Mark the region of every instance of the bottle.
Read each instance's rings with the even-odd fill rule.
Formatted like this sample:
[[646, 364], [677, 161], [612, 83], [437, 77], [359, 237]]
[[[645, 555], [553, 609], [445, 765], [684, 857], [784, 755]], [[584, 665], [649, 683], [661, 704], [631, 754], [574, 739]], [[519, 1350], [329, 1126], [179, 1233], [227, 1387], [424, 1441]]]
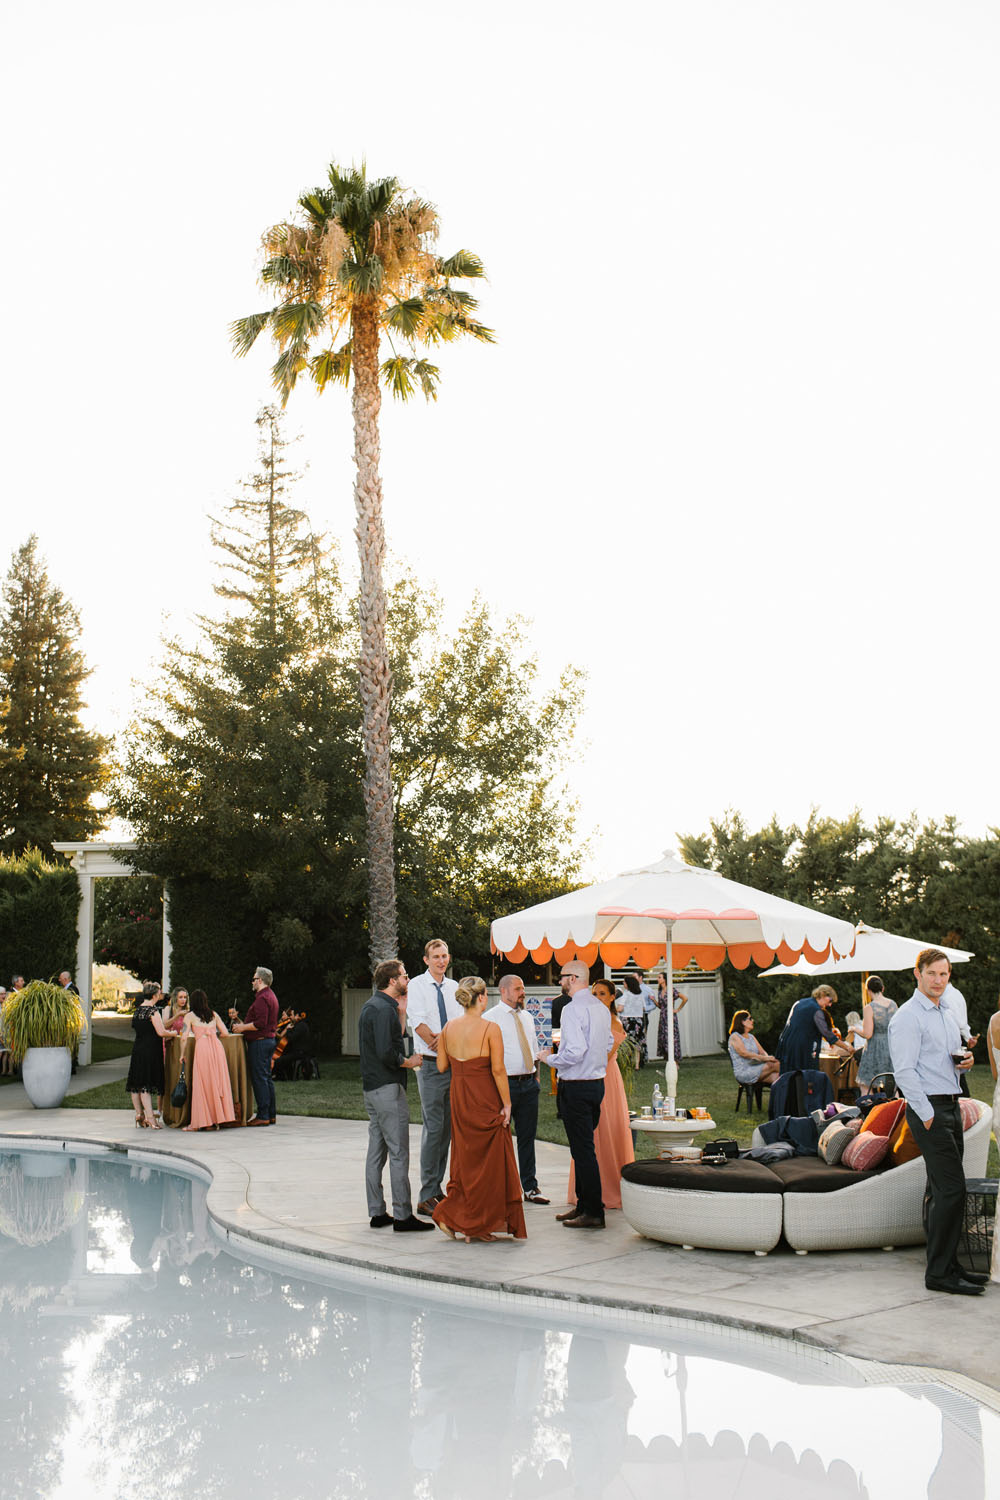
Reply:
[[652, 1112], [653, 1118], [658, 1118], [662, 1115], [663, 1097], [658, 1082], [654, 1087], [652, 1098]]

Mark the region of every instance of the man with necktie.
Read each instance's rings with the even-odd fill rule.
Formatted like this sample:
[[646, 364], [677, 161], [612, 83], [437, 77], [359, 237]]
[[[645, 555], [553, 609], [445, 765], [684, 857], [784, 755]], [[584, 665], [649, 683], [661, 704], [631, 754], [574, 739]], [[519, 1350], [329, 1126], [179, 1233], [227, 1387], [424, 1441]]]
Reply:
[[451, 1139], [450, 1068], [442, 1072], [437, 1069], [438, 1037], [447, 1022], [464, 1014], [455, 997], [458, 985], [445, 974], [450, 961], [448, 945], [443, 939], [430, 939], [424, 948], [425, 972], [409, 981], [408, 1018], [414, 1034], [414, 1049], [425, 1060], [417, 1074], [423, 1121], [420, 1162], [421, 1182], [417, 1213], [430, 1216], [442, 1199]]
[[511, 1100], [511, 1123], [516, 1134], [519, 1174], [525, 1202], [548, 1206], [550, 1200], [540, 1193], [536, 1174], [535, 1149], [539, 1100], [539, 1087], [536, 1062], [539, 1052], [535, 1021], [525, 1008], [525, 991], [523, 982], [517, 975], [507, 974], [499, 980], [500, 1003], [485, 1013], [485, 1019], [499, 1026], [503, 1038], [505, 1067], [508, 1077]]

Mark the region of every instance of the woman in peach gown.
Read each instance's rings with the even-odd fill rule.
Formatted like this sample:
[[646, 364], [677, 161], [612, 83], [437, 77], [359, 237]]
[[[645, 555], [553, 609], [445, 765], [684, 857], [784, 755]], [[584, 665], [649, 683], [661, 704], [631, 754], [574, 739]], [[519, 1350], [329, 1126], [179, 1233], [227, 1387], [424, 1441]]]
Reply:
[[191, 1084], [191, 1121], [185, 1130], [217, 1129], [221, 1124], [235, 1123], [235, 1111], [226, 1056], [220, 1037], [229, 1034], [219, 1016], [211, 1009], [204, 991], [194, 989], [190, 996], [190, 1009], [185, 1020], [182, 1040], [192, 1035], [195, 1039]]
[[445, 1196], [434, 1209], [433, 1219], [447, 1236], [467, 1241], [493, 1239], [495, 1231], [505, 1232], [520, 1240], [526, 1238], [521, 1186], [509, 1127], [511, 1104], [501, 1028], [482, 1019], [488, 999], [485, 982], [475, 975], [460, 981], [455, 997], [465, 1014], [446, 1023], [439, 1036], [437, 1062], [439, 1072], [451, 1068], [451, 1141], [450, 1174]]
[[[608, 1057], [604, 1098], [602, 1102], [599, 1122], [593, 1137], [600, 1173], [602, 1195], [606, 1209], [621, 1209], [621, 1167], [634, 1160], [634, 1148], [629, 1122], [630, 1117], [624, 1085], [617, 1060], [618, 1049], [626, 1034], [615, 1010], [615, 987], [613, 981], [601, 979], [593, 982], [591, 988], [594, 995], [609, 1008], [614, 1046]], [[571, 1163], [567, 1202], [576, 1203], [575, 1170]]]

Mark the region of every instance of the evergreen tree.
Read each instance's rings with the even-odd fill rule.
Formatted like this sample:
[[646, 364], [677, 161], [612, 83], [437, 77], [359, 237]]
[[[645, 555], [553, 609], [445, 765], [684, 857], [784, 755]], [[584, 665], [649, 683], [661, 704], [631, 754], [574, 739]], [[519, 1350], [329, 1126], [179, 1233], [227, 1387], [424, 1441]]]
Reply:
[[98, 832], [104, 819], [92, 801], [106, 783], [106, 740], [85, 730], [80, 720], [82, 685], [90, 674], [77, 644], [81, 633], [78, 613], [63, 593], [50, 582], [36, 539], [33, 534], [14, 555], [4, 587], [0, 629], [0, 848], [10, 854], [34, 845], [47, 852], [53, 840], [82, 840]]

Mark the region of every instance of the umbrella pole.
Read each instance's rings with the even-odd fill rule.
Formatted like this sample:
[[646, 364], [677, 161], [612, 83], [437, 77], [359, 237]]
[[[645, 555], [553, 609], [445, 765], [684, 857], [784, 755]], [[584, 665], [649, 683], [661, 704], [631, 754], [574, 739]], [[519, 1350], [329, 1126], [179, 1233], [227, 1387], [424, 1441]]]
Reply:
[[668, 1037], [667, 1060], [665, 1068], [666, 1090], [667, 1101], [672, 1101], [671, 1108], [676, 1107], [678, 1072], [674, 1048], [674, 1009], [672, 955], [672, 923], [666, 923], [666, 959], [668, 1006]]

